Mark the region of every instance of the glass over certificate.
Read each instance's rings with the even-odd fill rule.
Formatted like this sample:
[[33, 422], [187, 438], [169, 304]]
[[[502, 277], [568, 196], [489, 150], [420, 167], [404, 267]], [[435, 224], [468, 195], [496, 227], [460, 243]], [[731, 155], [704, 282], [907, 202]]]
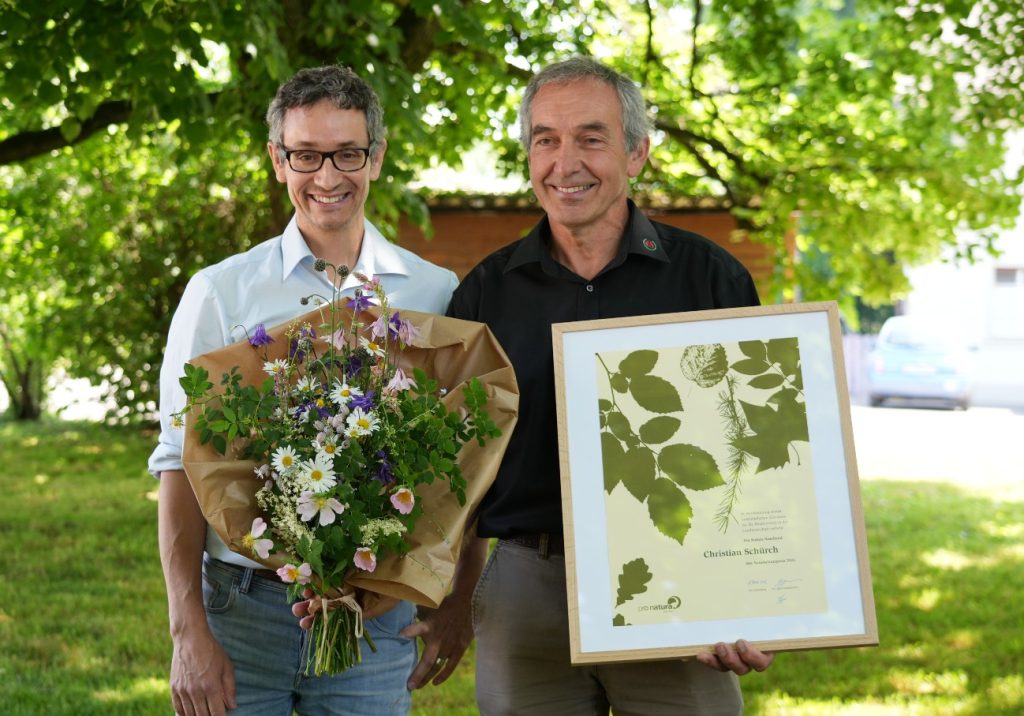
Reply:
[[693, 654], [716, 642], [746, 638], [762, 648], [791, 649], [875, 644], [877, 637], [835, 305], [829, 303], [698, 312], [555, 325], [554, 329], [573, 662], [636, 660]]

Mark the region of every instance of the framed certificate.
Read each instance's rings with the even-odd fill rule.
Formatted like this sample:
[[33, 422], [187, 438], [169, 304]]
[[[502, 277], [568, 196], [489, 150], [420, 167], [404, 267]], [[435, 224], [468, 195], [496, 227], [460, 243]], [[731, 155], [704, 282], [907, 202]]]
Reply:
[[748, 640], [764, 651], [875, 645], [878, 640], [836, 305], [832, 302], [705, 311], [556, 324], [553, 330], [572, 662], [576, 664], [660, 659], [697, 654], [719, 641]]

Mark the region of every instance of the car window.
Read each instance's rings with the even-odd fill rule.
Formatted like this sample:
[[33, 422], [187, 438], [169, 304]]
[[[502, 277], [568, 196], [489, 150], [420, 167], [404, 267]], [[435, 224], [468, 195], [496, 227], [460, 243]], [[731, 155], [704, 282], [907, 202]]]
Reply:
[[891, 319], [883, 329], [880, 341], [893, 346], [923, 350], [947, 350], [957, 347], [960, 343], [959, 339], [938, 325], [904, 320], [896, 321]]

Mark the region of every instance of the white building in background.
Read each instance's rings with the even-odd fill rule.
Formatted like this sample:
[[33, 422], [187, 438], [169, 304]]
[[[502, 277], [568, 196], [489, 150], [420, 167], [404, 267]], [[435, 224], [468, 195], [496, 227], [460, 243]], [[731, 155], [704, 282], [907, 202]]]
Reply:
[[[1013, 229], [1001, 235], [996, 245], [1001, 254], [997, 257], [983, 255], [973, 264], [938, 263], [907, 271], [913, 290], [905, 303], [905, 314], [938, 318], [963, 335], [968, 342], [978, 347], [973, 404], [1010, 406], [1024, 409], [1024, 215]], [[1012, 138], [1007, 164], [1007, 172], [1019, 172], [1024, 161], [1024, 134]]]

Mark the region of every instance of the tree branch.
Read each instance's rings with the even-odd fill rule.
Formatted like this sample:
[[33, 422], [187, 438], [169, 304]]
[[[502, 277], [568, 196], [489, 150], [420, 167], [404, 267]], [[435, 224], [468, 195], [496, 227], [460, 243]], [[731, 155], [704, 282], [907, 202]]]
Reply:
[[110, 125], [125, 123], [130, 117], [133, 110], [131, 103], [125, 100], [113, 100], [99, 105], [93, 116], [83, 122], [79, 134], [70, 141], [65, 138], [59, 127], [53, 127], [48, 129], [22, 132], [0, 141], [0, 165], [23, 161], [50, 151], [77, 144]]
[[648, 83], [650, 65], [657, 59], [654, 52], [653, 45], [654, 23], [654, 11], [652, 6], [653, 0], [649, 0], [645, 4], [645, 8], [647, 23], [647, 29], [646, 48], [642, 83], [645, 87]]
[[434, 39], [439, 29], [439, 21], [436, 15], [431, 12], [425, 16], [419, 15], [411, 3], [405, 6], [394, 23], [394, 27], [402, 34], [403, 39], [401, 55], [402, 62], [407, 69], [412, 72], [420, 70], [425, 60], [435, 48]]
[[[770, 183], [770, 177], [760, 175], [750, 170], [743, 159], [719, 140], [712, 137], [701, 136], [691, 131], [674, 124], [660, 121], [655, 123], [655, 127], [683, 144], [699, 161], [702, 157], [696, 149], [696, 144], [705, 144], [724, 156], [734, 165], [738, 172], [755, 180], [759, 185], [764, 186]], [[721, 178], [716, 171], [714, 176], [721, 181]]]
[[700, 24], [702, 7], [701, 0], [694, 0], [693, 19], [691, 35], [691, 58], [688, 76], [688, 83], [692, 95], [697, 96], [703, 94], [695, 87], [695, 74], [696, 68], [700, 60], [698, 45], [698, 29]]

